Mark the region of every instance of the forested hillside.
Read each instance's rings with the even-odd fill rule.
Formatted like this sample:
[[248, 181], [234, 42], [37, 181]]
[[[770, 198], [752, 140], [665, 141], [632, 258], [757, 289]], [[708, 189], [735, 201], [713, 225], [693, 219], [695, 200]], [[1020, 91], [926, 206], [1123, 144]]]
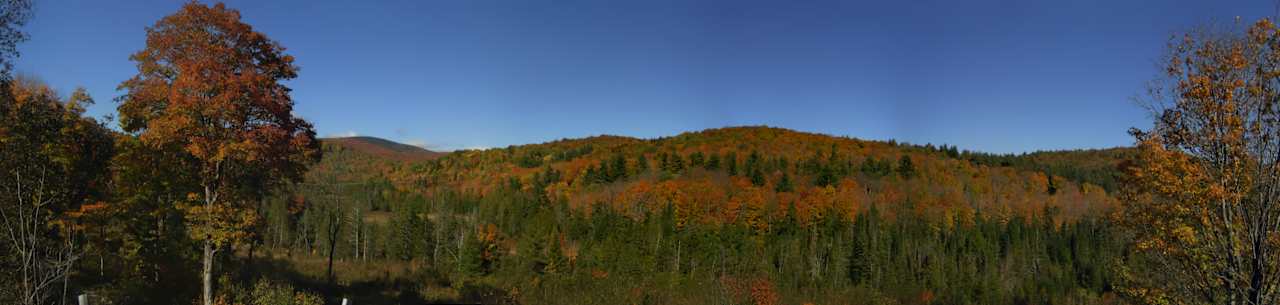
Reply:
[[[1074, 159], [1109, 165], [1092, 151], [1054, 153], [1050, 161], [1005, 155], [1010, 164], [985, 164], [991, 156], [958, 151], [955, 147], [869, 141], [766, 127], [731, 127], [651, 139], [603, 136], [479, 151], [458, 151], [430, 161], [402, 161], [332, 143], [324, 145], [324, 159], [310, 170], [305, 181], [265, 210], [264, 244], [295, 263], [332, 257], [339, 263], [333, 276], [325, 263], [309, 265], [316, 279], [339, 278], [362, 267], [417, 270], [389, 283], [411, 281], [422, 286], [372, 289], [401, 298], [532, 303], [609, 303], [613, 301], [698, 304], [724, 301], [838, 304], [871, 302], [999, 304], [1003, 303], [1102, 302], [1110, 293], [1114, 279], [1108, 266], [1120, 253], [1121, 239], [1112, 232], [1107, 217], [1117, 203], [1104, 189], [1085, 178], [1070, 179], [1045, 172], [1094, 167]], [[369, 295], [355, 286], [341, 291]]]
[[323, 142], [354, 150], [380, 158], [401, 161], [416, 161], [429, 160], [437, 158], [445, 154], [424, 149], [416, 146], [398, 143], [380, 138], [372, 137], [339, 137], [335, 138], [325, 138], [320, 140]]
[[1052, 151], [1041, 151], [1016, 155], [1010, 154], [999, 155], [993, 154], [964, 152], [962, 157], [979, 165], [1011, 167], [1025, 171], [1039, 171], [1077, 182], [1085, 182], [1100, 186], [1109, 192], [1113, 192], [1119, 188], [1120, 169], [1126, 160], [1131, 160], [1138, 154], [1134, 148], [1123, 147], [1122, 148]]
[[402, 190], [421, 192], [456, 190], [463, 193], [486, 194], [498, 188], [517, 184], [552, 201], [565, 201], [575, 208], [604, 202], [623, 212], [672, 203], [685, 215], [709, 224], [778, 215], [759, 214], [770, 203], [778, 206], [776, 213], [795, 205], [803, 219], [831, 208], [850, 216], [865, 210], [872, 205], [912, 205], [912, 210], [936, 219], [970, 219], [976, 212], [1004, 218], [1016, 215], [1028, 216], [1051, 207], [1067, 219], [1104, 212], [1114, 204], [1098, 184], [1112, 184], [1123, 150], [1038, 153], [1020, 156], [999, 156], [958, 151], [955, 147], [869, 141], [766, 127], [735, 127], [687, 133], [672, 137], [647, 140], [612, 136], [604, 136], [479, 151], [461, 151], [431, 162], [422, 162], [386, 172]]

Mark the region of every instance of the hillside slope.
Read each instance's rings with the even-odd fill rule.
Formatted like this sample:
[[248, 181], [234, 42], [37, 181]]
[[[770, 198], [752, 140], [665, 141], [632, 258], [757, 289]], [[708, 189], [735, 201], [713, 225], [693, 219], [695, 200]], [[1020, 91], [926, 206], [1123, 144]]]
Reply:
[[409, 145], [374, 137], [361, 136], [357, 137], [325, 138], [320, 140], [324, 143], [336, 145], [361, 152], [367, 154], [387, 159], [401, 161], [421, 161], [434, 159], [444, 155], [445, 153], [431, 151], [417, 146]]
[[[967, 221], [977, 216], [1012, 217], [1050, 212], [1066, 220], [1110, 210], [1116, 202], [1100, 184], [1113, 182], [1111, 169], [1123, 153], [1083, 151], [1015, 156], [999, 156], [958, 152], [955, 147], [923, 146], [840, 137], [769, 127], [732, 127], [684, 133], [673, 137], [642, 139], [614, 136], [600, 136], [479, 151], [458, 151], [433, 160], [419, 161], [387, 169], [386, 175], [399, 190], [416, 193], [462, 192], [481, 195], [514, 187], [537, 193], [548, 202], [564, 202], [578, 208], [603, 204], [637, 217], [671, 203], [682, 218], [710, 223], [751, 222], [776, 218], [794, 212], [805, 218], [824, 213], [856, 214], [874, 206], [889, 212], [912, 212], [947, 222], [956, 220]], [[1091, 175], [1080, 175], [1071, 170], [1085, 169]]]

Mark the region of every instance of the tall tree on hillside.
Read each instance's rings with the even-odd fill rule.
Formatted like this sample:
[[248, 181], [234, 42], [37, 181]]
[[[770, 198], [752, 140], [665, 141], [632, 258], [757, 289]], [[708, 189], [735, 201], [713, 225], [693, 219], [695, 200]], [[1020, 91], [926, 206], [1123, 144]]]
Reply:
[[1172, 41], [1163, 76], [1155, 85], [1147, 102], [1156, 119], [1150, 131], [1133, 130], [1140, 154], [1126, 170], [1126, 187], [1121, 188], [1124, 205], [1121, 220], [1136, 232], [1136, 249], [1141, 255], [1121, 273], [1130, 283], [1125, 291], [1144, 302], [1182, 304], [1276, 304], [1280, 287], [1280, 191], [1280, 106], [1280, 34], [1272, 22], [1264, 19], [1241, 31], [1206, 30], [1185, 35]]
[[734, 176], [738, 175], [738, 167], [737, 156], [735, 152], [730, 152], [725, 155], [722, 162], [725, 166], [730, 176]]
[[612, 170], [610, 173], [610, 180], [620, 180], [626, 178], [629, 174], [629, 170], [627, 165], [627, 161], [625, 156], [621, 154], [615, 154], [610, 161]]
[[648, 161], [646, 157], [643, 153], [638, 156], [637, 163], [636, 168], [637, 166], [636, 173], [637, 174], [642, 174], [646, 172], [649, 168], [649, 166]]
[[784, 171], [781, 177], [777, 183], [775, 187], [775, 191], [781, 193], [786, 192], [790, 192], [794, 190], [794, 187], [792, 183], [788, 173]]
[[749, 173], [749, 178], [751, 182], [754, 186], [764, 186], [767, 181], [766, 181], [762, 170], [758, 168], [752, 168]]
[[914, 177], [916, 173], [915, 167], [911, 157], [907, 155], [903, 155], [900, 159], [898, 164], [897, 171], [900, 176], [905, 179], [909, 179]]
[[309, 164], [317, 160], [320, 153], [311, 124], [292, 115], [293, 105], [288, 89], [281, 82], [297, 76], [292, 56], [283, 54], [283, 47], [240, 21], [239, 13], [220, 4], [211, 7], [192, 2], [147, 29], [147, 47], [131, 56], [137, 64], [138, 74], [119, 85], [126, 93], [119, 108], [123, 130], [138, 135], [143, 142], [154, 147], [180, 147], [197, 165], [202, 194], [189, 194], [185, 210], [192, 237], [202, 243], [202, 304], [212, 304], [213, 258], [221, 248], [246, 236], [244, 228], [253, 221], [248, 197], [283, 181], [297, 179]]
[[705, 168], [708, 170], [718, 170], [720, 167], [721, 159], [720, 161], [720, 156], [718, 154], [712, 153], [709, 158], [706, 164]]

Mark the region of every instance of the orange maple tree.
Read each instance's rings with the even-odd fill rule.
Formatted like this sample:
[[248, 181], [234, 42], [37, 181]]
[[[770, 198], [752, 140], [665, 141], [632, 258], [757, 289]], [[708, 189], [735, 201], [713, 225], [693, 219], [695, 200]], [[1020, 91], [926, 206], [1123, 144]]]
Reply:
[[306, 166], [318, 159], [320, 151], [311, 124], [294, 116], [290, 89], [280, 82], [298, 76], [293, 57], [283, 53], [284, 48], [241, 21], [239, 13], [220, 4], [209, 6], [192, 2], [147, 29], [146, 48], [130, 56], [137, 66], [137, 74], [119, 85], [126, 93], [119, 108], [123, 130], [138, 135], [143, 142], [154, 147], [182, 151], [199, 169], [198, 178], [203, 194], [188, 194], [184, 207], [192, 238], [201, 242], [203, 247], [202, 302], [207, 305], [212, 302], [212, 277], [214, 256], [222, 247], [245, 237], [255, 215], [245, 206], [246, 199], [260, 195], [273, 184], [300, 177]]

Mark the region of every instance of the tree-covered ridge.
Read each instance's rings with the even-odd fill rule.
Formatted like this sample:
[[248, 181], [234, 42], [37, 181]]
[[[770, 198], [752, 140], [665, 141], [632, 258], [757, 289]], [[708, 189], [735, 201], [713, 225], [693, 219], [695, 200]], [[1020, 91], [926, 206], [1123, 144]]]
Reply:
[[[578, 208], [605, 202], [621, 210], [633, 210], [640, 206], [652, 207], [670, 202], [689, 209], [688, 214], [705, 222], [731, 222], [755, 219], [771, 204], [783, 209], [794, 206], [806, 215], [834, 209], [851, 215], [873, 204], [899, 205], [909, 201], [916, 211], [942, 219], [981, 212], [1002, 217], [1027, 215], [1052, 208], [1071, 219], [1109, 209], [1114, 203], [1101, 186], [1080, 178], [1067, 179], [1064, 174], [1076, 176], [1074, 154], [1048, 153], [1012, 158], [1010, 164], [991, 163], [997, 156], [955, 152], [955, 147], [938, 147], [863, 140], [769, 127], [728, 127], [653, 139], [604, 136], [478, 151], [459, 151], [431, 161], [421, 162], [387, 173], [402, 190], [414, 192], [453, 190], [483, 194], [511, 184], [538, 191], [549, 201], [563, 200]], [[1088, 165], [1077, 167], [1092, 170], [1100, 167]]]
[[394, 142], [389, 140], [374, 137], [360, 136], [355, 137], [325, 138], [320, 140], [326, 144], [342, 146], [348, 149], [357, 150], [375, 156], [386, 159], [401, 161], [417, 161], [435, 159], [445, 154], [443, 153], [432, 151], [416, 146]]
[[1116, 147], [1118, 148], [1048, 151], [1041, 151], [1016, 155], [1010, 154], [999, 155], [995, 154], [965, 152], [961, 153], [961, 157], [975, 163], [990, 166], [1006, 166], [1028, 171], [1039, 171], [1077, 182], [1085, 182], [1100, 186], [1109, 192], [1114, 192], [1119, 186], [1119, 180], [1120, 170], [1125, 160], [1131, 160], [1136, 157], [1136, 149], [1129, 147]]

